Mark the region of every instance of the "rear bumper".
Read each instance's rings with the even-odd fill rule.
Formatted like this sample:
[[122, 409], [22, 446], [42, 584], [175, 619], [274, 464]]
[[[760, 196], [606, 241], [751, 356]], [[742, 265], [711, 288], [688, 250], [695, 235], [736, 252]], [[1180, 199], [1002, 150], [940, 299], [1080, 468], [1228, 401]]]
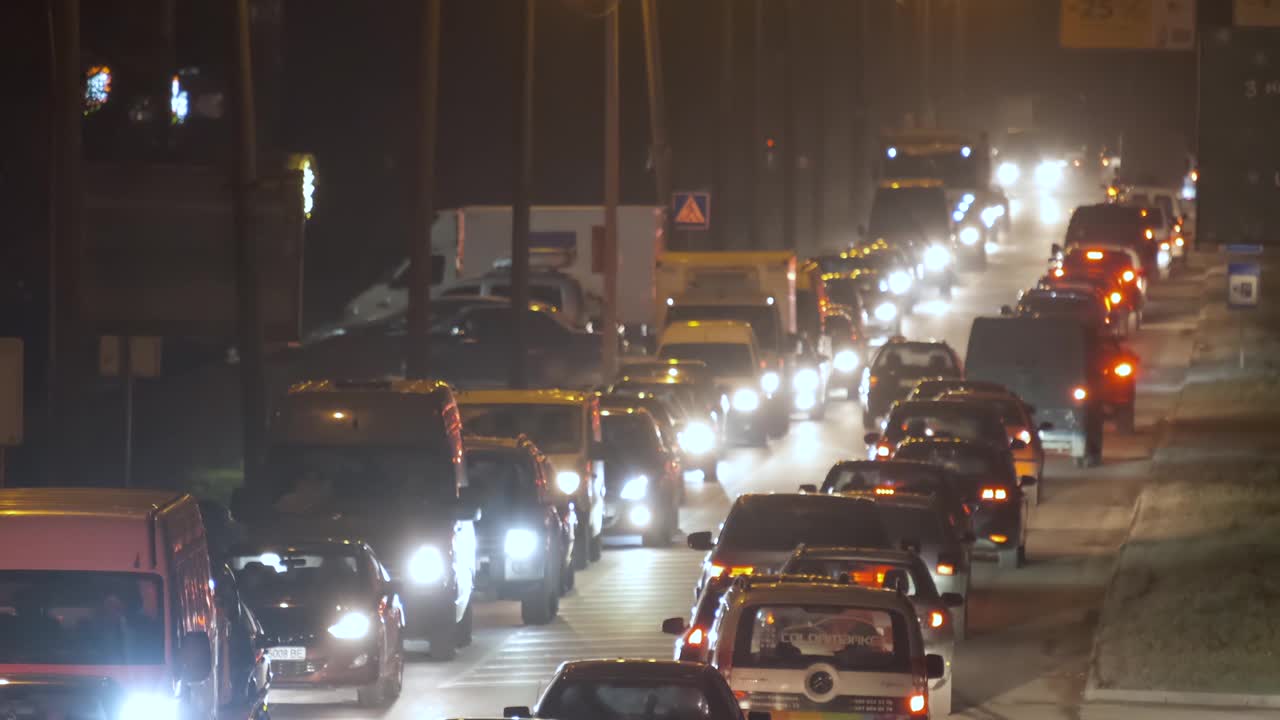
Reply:
[[272, 676], [271, 689], [314, 690], [356, 688], [370, 685], [378, 679], [380, 654], [377, 643], [369, 641], [343, 647], [321, 645], [307, 648], [307, 658], [302, 660], [272, 660], [271, 665]]

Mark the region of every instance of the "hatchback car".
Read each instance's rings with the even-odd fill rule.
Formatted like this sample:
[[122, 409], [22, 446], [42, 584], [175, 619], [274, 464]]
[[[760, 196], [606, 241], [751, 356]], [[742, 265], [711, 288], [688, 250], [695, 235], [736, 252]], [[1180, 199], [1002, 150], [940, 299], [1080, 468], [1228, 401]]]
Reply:
[[263, 627], [275, 688], [311, 690], [340, 688], [353, 689], [361, 706], [387, 707], [399, 697], [403, 686], [405, 614], [389, 575], [367, 545], [357, 540], [274, 541], [269, 539], [246, 543], [234, 549], [228, 562], [236, 574], [241, 593]]
[[847, 578], [856, 584], [869, 587], [899, 589], [911, 601], [924, 636], [926, 652], [944, 657], [947, 671], [943, 677], [930, 682], [930, 711], [934, 717], [944, 717], [951, 712], [953, 679], [952, 667], [956, 641], [963, 639], [967, 611], [963, 597], [955, 593], [939, 593], [925, 564], [916, 554], [909, 551], [800, 546], [783, 567], [783, 574], [808, 575], [838, 580]]
[[571, 504], [554, 490], [554, 471], [548, 460], [527, 437], [497, 438], [468, 436], [464, 439], [470, 495], [480, 507], [481, 517], [476, 524], [479, 570], [476, 582], [503, 600], [518, 600], [521, 604], [521, 618], [525, 624], [544, 624], [552, 621], [558, 613], [560, 597], [573, 586], [575, 577], [572, 554], [577, 527], [577, 517]]
[[863, 438], [867, 444], [869, 460], [889, 459], [895, 456], [898, 445], [909, 438], [951, 438], [983, 442], [998, 448], [1006, 448], [1022, 444], [1020, 440], [1010, 441], [1000, 415], [994, 408], [954, 401], [933, 400], [901, 402], [895, 404], [886, 421], [883, 433], [870, 432]]
[[995, 553], [1001, 568], [1018, 568], [1024, 563], [1030, 506], [1023, 489], [1034, 485], [1036, 481], [1030, 477], [1020, 479], [1015, 475], [1012, 455], [1008, 449], [1001, 450], [984, 443], [960, 440], [924, 439], [905, 442], [899, 449], [901, 458], [938, 464], [951, 471], [962, 485], [972, 511], [972, 520], [976, 537], [975, 550]]
[[875, 356], [864, 371], [859, 393], [862, 404], [864, 428], [869, 431], [875, 426], [877, 419], [885, 416], [893, 403], [907, 396], [921, 379], [941, 377], [963, 377], [961, 360], [950, 346], [943, 342], [927, 341], [909, 341], [904, 338], [893, 338], [878, 350]]

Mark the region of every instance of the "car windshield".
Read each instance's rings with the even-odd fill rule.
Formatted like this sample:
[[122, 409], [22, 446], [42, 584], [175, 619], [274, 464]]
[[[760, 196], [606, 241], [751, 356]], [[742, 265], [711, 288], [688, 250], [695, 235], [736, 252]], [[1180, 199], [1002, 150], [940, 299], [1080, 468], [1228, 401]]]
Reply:
[[941, 346], [923, 343], [897, 343], [885, 348], [877, 355], [872, 368], [873, 372], [912, 374], [940, 374], [953, 372], [957, 369], [951, 353]]
[[861, 299], [859, 294], [861, 287], [857, 280], [850, 278], [834, 278], [826, 281], [827, 290], [830, 297], [833, 301], [847, 306], [856, 310], [861, 307]]
[[663, 345], [660, 356], [665, 359], [698, 360], [705, 362], [718, 376], [740, 376], [753, 375], [755, 371], [749, 345], [738, 343], [671, 343]]
[[727, 517], [717, 548], [746, 551], [788, 551], [803, 543], [816, 546], [887, 547], [887, 537], [873, 506], [848, 502], [837, 502], [824, 496], [777, 496], [778, 500], [756, 499], [736, 505]]
[[934, 598], [938, 593], [927, 571], [918, 572], [910, 565], [876, 561], [840, 558], [828, 558], [805, 555], [788, 562], [784, 569], [784, 573], [824, 577], [841, 581], [845, 580], [864, 587], [897, 589], [904, 586], [907, 597]]
[[843, 464], [833, 469], [823, 487], [823, 491], [837, 493], [890, 488], [907, 492], [928, 494], [934, 492], [947, 481], [939, 469], [920, 463], [869, 462]]
[[804, 670], [817, 663], [827, 663], [840, 671], [858, 672], [907, 673], [913, 671], [907, 620], [897, 612], [875, 608], [832, 606], [808, 606], [772, 604], [749, 608], [744, 613], [734, 641], [733, 668], [748, 668]]
[[757, 341], [761, 346], [771, 350], [778, 350], [781, 343], [778, 311], [774, 305], [677, 305], [668, 309], [666, 319], [667, 325], [692, 321], [727, 320], [742, 322], [750, 325], [755, 334]]
[[496, 437], [516, 437], [523, 434], [529, 437], [542, 452], [549, 454], [567, 454], [579, 452], [583, 447], [583, 412], [581, 407], [576, 405], [519, 403], [515, 404], [465, 404], [460, 406], [464, 426], [468, 432], [480, 435]]
[[78, 571], [0, 570], [0, 664], [29, 665], [159, 665], [165, 663], [165, 597], [160, 576], [143, 573]]
[[727, 700], [713, 692], [697, 679], [664, 679], [647, 681], [641, 677], [631, 679], [616, 678], [572, 680], [554, 683], [538, 707], [539, 717], [553, 717], [559, 720], [645, 720], [651, 718], [665, 720], [735, 720], [740, 716], [736, 709], [727, 707]]
[[484, 513], [497, 512], [523, 505], [536, 500], [535, 472], [531, 457], [523, 450], [514, 451], [500, 450], [469, 450], [467, 454], [467, 478], [470, 491], [477, 499]]
[[368, 578], [355, 551], [340, 548], [319, 547], [310, 549], [264, 548], [257, 552], [244, 552], [230, 556], [229, 564], [236, 575], [240, 590], [253, 607], [277, 606], [282, 602], [300, 603], [318, 601], [362, 591]]
[[402, 507], [407, 502], [425, 502], [446, 503], [456, 499], [457, 476], [451, 457], [447, 452], [408, 447], [371, 445], [317, 445], [286, 444], [273, 446], [268, 454], [267, 470], [277, 494], [273, 501], [276, 511], [292, 514], [309, 514], [319, 512], [349, 512], [354, 509], [369, 510], [378, 507]]
[[891, 443], [897, 443], [908, 437], [923, 438], [949, 438], [973, 441], [999, 442], [1005, 439], [1005, 430], [992, 413], [984, 408], [969, 406], [960, 403], [932, 404], [920, 406], [910, 403], [899, 406], [892, 412], [885, 429], [885, 439]]

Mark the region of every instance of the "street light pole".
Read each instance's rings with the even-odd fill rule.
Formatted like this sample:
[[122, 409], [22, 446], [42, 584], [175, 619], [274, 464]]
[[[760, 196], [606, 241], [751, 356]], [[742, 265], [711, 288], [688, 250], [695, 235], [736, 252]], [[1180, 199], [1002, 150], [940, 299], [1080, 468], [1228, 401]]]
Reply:
[[518, 61], [518, 89], [516, 106], [514, 110], [516, 162], [512, 212], [511, 281], [512, 338], [514, 351], [510, 360], [509, 387], [520, 389], [527, 387], [527, 332], [525, 321], [529, 303], [529, 246], [533, 149], [533, 136], [535, 0], [524, 0], [520, 4], [520, 34]]
[[784, 249], [793, 250], [797, 249], [796, 223], [796, 212], [797, 200], [795, 172], [797, 155], [796, 151], [797, 137], [795, 118], [795, 65], [793, 35], [793, 5], [791, 0], [783, 0], [782, 44], [783, 72], [783, 111], [781, 160], [783, 187], [782, 210], [782, 239]]
[[440, 29], [440, 0], [423, 0], [423, 25], [424, 39], [420, 61], [419, 110], [420, 125], [417, 141], [418, 158], [415, 166], [414, 221], [408, 234], [409, 280], [407, 318], [406, 377], [413, 379], [423, 379], [428, 375], [430, 360], [430, 339], [429, 330], [432, 253], [431, 231], [434, 221], [435, 157], [437, 134], [437, 117]]
[[663, 208], [663, 247], [669, 247], [672, 241], [672, 214], [670, 206], [672, 200], [671, 149], [668, 142], [665, 120], [665, 104], [662, 61], [656, 0], [643, 0], [641, 4], [649, 102], [650, 124], [652, 143], [651, 155], [654, 162], [657, 204]]
[[815, 128], [811, 168], [812, 176], [812, 241], [814, 249], [823, 247], [825, 238], [826, 163], [827, 70], [827, 36], [829, 20], [828, 5], [824, 2], [815, 8], [817, 19], [814, 38], [816, 62], [813, 74], [815, 85]]
[[602, 377], [608, 382], [617, 370], [618, 342], [617, 286], [618, 282], [618, 207], [619, 201], [620, 141], [619, 34], [621, 7], [617, 4], [605, 17], [605, 39], [604, 178], [604, 241], [605, 249], [603, 326], [601, 330], [602, 350]]
[[753, 77], [751, 138], [749, 148], [749, 224], [748, 233], [750, 248], [760, 249], [762, 242], [761, 226], [763, 221], [761, 184], [764, 155], [762, 145], [765, 141], [763, 123], [763, 100], [765, 88], [764, 37], [765, 30], [764, 15], [764, 0], [755, 0], [753, 24]]
[[733, 99], [734, 17], [733, 8], [735, 0], [721, 0], [722, 27], [720, 49], [719, 109], [717, 127], [713, 133], [714, 173], [712, 203], [719, 208], [719, 220], [713, 220], [710, 228], [712, 249], [721, 250], [726, 249], [728, 219], [727, 208], [727, 190], [730, 164], [732, 160], [722, 133], [732, 138], [734, 134], [729, 129], [733, 127]]

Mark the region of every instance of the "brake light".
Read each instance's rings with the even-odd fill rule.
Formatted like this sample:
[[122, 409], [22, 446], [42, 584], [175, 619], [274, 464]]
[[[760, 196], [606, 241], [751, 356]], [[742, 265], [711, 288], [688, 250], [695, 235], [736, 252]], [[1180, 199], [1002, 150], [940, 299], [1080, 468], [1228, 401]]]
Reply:
[[1004, 535], [998, 534], [990, 534], [989, 539], [993, 542], [999, 544], [1003, 544], [1008, 542], [1008, 537]]
[[1063, 277], [1065, 273], [1062, 268], [1056, 268], [1053, 272], [1054, 277], [1059, 278]]
[[724, 573], [727, 567], [717, 564], [711, 564], [709, 570], [709, 578], [720, 578]]
[[879, 380], [878, 376], [872, 375], [868, 377], [868, 382], [871, 387], [877, 386]]
[[1131, 270], [1126, 270], [1122, 273], [1122, 277], [1125, 282], [1133, 282], [1135, 279], [1135, 273]]
[[1132, 375], [1133, 371], [1133, 366], [1127, 362], [1121, 362], [1115, 366], [1114, 373], [1119, 377], [1128, 377]]
[[925, 713], [926, 705], [925, 695], [921, 694], [914, 694], [909, 698], [908, 705], [911, 714], [916, 715], [922, 715]]
[[1095, 261], [1102, 260], [1104, 256], [1103, 251], [1086, 251], [1086, 257], [1088, 260]]
[[1002, 488], [983, 488], [981, 492], [981, 498], [984, 500], [988, 500], [1003, 501], [1008, 499], [1008, 493], [1006, 489]]
[[1083, 387], [1077, 387], [1072, 390], [1072, 397], [1078, 401], [1082, 401], [1086, 399], [1088, 395], [1087, 390]]
[[895, 489], [890, 487], [877, 487], [874, 491], [876, 495], [891, 496], [895, 494]]
[[944, 613], [935, 610], [930, 612], [929, 624], [931, 628], [939, 628], [944, 624], [945, 618]]
[[1117, 291], [1113, 291], [1110, 295], [1110, 299], [1112, 304], [1118, 304], [1122, 301], [1123, 297], [1121, 293]]
[[694, 627], [688, 634], [685, 640], [685, 644], [689, 646], [700, 647], [704, 640], [704, 634], [702, 628]]
[[955, 568], [953, 564], [940, 562], [937, 566], [937, 571], [938, 575], [951, 576], [955, 575]]
[[876, 449], [876, 456], [883, 458], [887, 458], [890, 453], [890, 448], [885, 445], [879, 445]]
[[1032, 435], [1028, 430], [1024, 429], [1018, 432], [1017, 438], [1024, 443], [1029, 445], [1032, 440]]

